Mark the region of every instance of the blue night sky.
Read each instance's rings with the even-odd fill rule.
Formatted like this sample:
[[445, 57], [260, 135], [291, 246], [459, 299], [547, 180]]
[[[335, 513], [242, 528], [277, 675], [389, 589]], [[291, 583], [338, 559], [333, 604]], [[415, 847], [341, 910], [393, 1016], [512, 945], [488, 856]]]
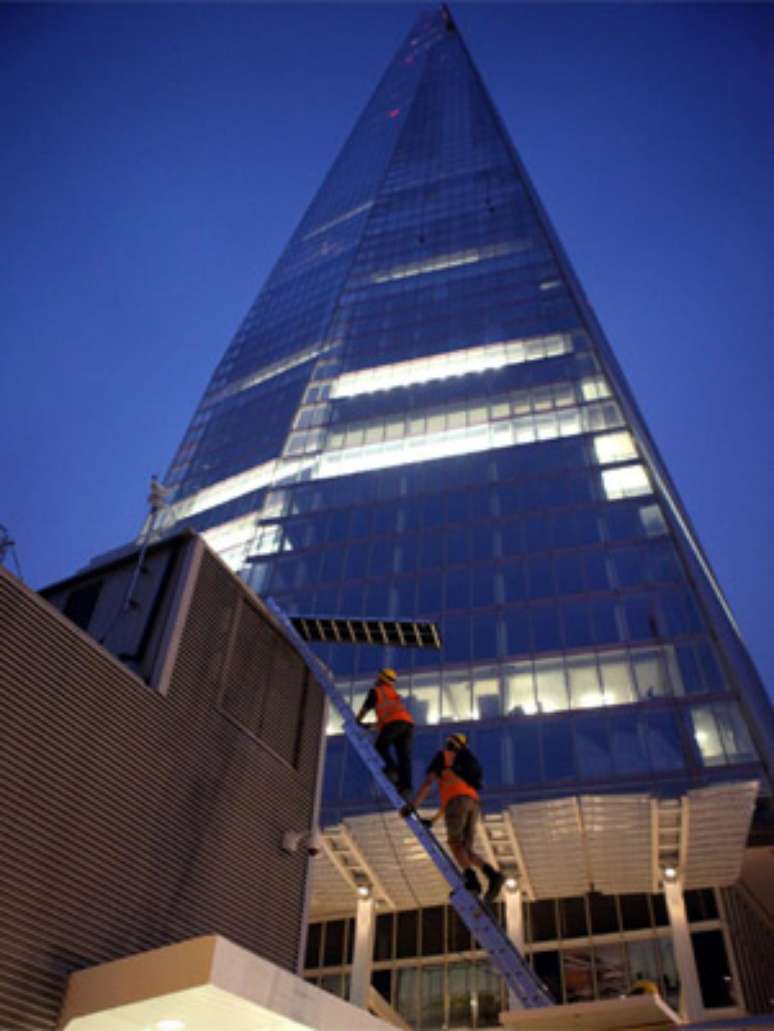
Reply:
[[[0, 521], [14, 534], [25, 579], [35, 588], [65, 577], [94, 555], [130, 540], [143, 520], [149, 474], [163, 475], [211, 372], [419, 8], [414, 4], [141, 4], [7, 5], [0, 7], [0, 137], [3, 142], [0, 413], [2, 426]], [[772, 371], [774, 185], [774, 6], [751, 4], [467, 4], [452, 5], [459, 26], [628, 376], [766, 682], [774, 685], [774, 643], [770, 612], [774, 569], [770, 512], [774, 498]]]

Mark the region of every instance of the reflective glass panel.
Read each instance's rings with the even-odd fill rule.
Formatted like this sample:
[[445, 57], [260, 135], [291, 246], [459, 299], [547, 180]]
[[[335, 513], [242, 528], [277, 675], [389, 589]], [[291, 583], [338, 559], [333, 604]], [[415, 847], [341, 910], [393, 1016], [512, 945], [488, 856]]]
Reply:
[[505, 713], [509, 715], [533, 715], [537, 709], [532, 662], [523, 662], [506, 667], [505, 682]]
[[665, 771], [683, 768], [685, 764], [679, 733], [674, 715], [670, 712], [665, 711], [645, 714], [640, 717], [645, 727], [651, 760], [654, 769], [658, 771]]
[[447, 968], [447, 982], [449, 1014], [449, 1028], [469, 1028], [472, 1024], [473, 1018], [472, 1007], [473, 985], [473, 964], [468, 962], [450, 964]]
[[528, 785], [538, 783], [541, 779], [540, 745], [539, 738], [539, 725], [531, 723], [513, 724], [508, 730], [511, 741], [511, 751], [513, 766], [513, 780], [515, 785]]
[[489, 1027], [496, 1026], [499, 1020], [499, 1013], [503, 1010], [502, 979], [489, 962], [478, 962], [476, 966], [478, 1011], [477, 1016], [477, 1027]]
[[434, 724], [439, 722], [440, 714], [440, 690], [438, 677], [434, 674], [414, 674], [411, 680], [411, 703], [412, 713], [419, 724]]
[[404, 968], [397, 969], [396, 1008], [405, 1021], [413, 1026], [417, 1024], [418, 981], [416, 968]]
[[658, 651], [633, 651], [631, 658], [640, 698], [648, 699], [664, 695], [669, 693], [665, 666], [662, 653]]
[[534, 666], [539, 712], [548, 713], [565, 710], [569, 708], [564, 665], [561, 659], [545, 659], [536, 661]]
[[659, 946], [657, 941], [648, 940], [628, 941], [626, 947], [629, 963], [630, 979], [632, 983], [636, 981], [645, 980], [654, 981], [657, 985], [661, 984], [659, 957]]
[[576, 774], [576, 770], [571, 726], [569, 721], [555, 719], [542, 723], [542, 736], [544, 775], [546, 781], [572, 779]]
[[562, 950], [562, 964], [565, 993], [565, 999], [566, 1003], [589, 1001], [594, 998], [593, 962], [591, 949]]
[[591, 780], [605, 778], [613, 772], [610, 736], [606, 717], [603, 713], [598, 716], [579, 716], [575, 721], [575, 735], [578, 765], [582, 777]]
[[607, 704], [614, 705], [631, 703], [637, 699], [627, 652], [608, 652], [600, 655], [599, 665], [604, 694]]
[[390, 960], [392, 957], [392, 942], [394, 926], [394, 914], [390, 913], [377, 914], [375, 933], [374, 946], [374, 960]]
[[631, 713], [611, 713], [610, 725], [612, 757], [616, 772], [623, 775], [643, 773], [651, 769], [644, 731], [639, 720]]
[[458, 720], [471, 718], [473, 712], [472, 704], [471, 683], [470, 678], [466, 676], [450, 674], [444, 676], [441, 709], [443, 720]]
[[444, 966], [421, 967], [421, 1027], [430, 1031], [444, 1027]]
[[566, 664], [572, 708], [593, 708], [604, 704], [605, 698], [602, 693], [599, 678], [599, 674], [595, 657], [570, 656]]
[[592, 892], [588, 897], [592, 933], [598, 935], [618, 932], [619, 928], [617, 905], [615, 896]]
[[559, 898], [560, 927], [562, 938], [575, 938], [587, 936], [589, 932], [586, 913], [585, 898], [581, 897]]
[[660, 954], [662, 973], [662, 987], [664, 998], [673, 1009], [679, 1009], [680, 989], [680, 983], [674, 953], [673, 944], [670, 938], [660, 938], [658, 942], [660, 949]]
[[536, 952], [532, 954], [532, 960], [534, 971], [541, 982], [545, 984], [553, 998], [558, 1000], [562, 1000], [562, 983], [560, 957], [558, 952], [554, 950]]
[[595, 945], [594, 953], [597, 989], [598, 998], [617, 998], [626, 994], [628, 987], [627, 967], [625, 951], [622, 944]]
[[624, 930], [639, 930], [651, 927], [651, 918], [647, 895], [643, 894], [621, 894], [619, 899], [622, 921]]
[[400, 911], [397, 916], [396, 958], [410, 958], [419, 955], [418, 942], [418, 913], [415, 909], [407, 911]]
[[485, 670], [474, 674], [473, 685], [474, 715], [481, 719], [495, 718], [502, 714], [500, 690], [499, 670]]

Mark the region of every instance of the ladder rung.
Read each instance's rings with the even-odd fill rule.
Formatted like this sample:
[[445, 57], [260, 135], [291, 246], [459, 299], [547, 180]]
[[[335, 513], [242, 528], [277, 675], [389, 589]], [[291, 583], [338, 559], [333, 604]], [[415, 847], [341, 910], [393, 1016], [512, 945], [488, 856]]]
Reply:
[[[415, 815], [406, 818], [406, 824], [452, 889], [450, 901], [465, 924], [489, 955], [493, 964], [525, 1009], [552, 1005], [551, 998], [497, 921], [465, 887], [456, 867], [439, 842]], [[340, 694], [331, 675], [304, 642], [312, 623], [320, 633], [352, 635], [353, 630], [347, 625], [362, 623], [369, 643], [388, 643], [386, 625], [378, 621], [329, 620], [294, 617], [292, 622], [271, 598], [264, 600], [317, 679], [329, 699], [341, 716], [347, 737], [371, 773], [379, 788], [397, 811], [402, 807], [403, 801], [395, 787], [384, 775], [382, 761], [374, 749], [368, 734], [357, 723], [350, 707]], [[433, 642], [424, 646], [440, 647], [440, 641], [435, 624], [412, 624], [417, 643], [427, 641]], [[313, 640], [341, 640], [342, 636], [321, 636]], [[411, 635], [404, 630], [407, 645]]]

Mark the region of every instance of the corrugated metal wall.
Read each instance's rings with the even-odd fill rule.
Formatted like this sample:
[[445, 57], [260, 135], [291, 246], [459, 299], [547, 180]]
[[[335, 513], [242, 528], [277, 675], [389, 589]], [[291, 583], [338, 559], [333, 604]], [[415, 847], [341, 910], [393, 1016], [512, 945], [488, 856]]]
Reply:
[[[167, 695], [154, 692], [32, 592], [0, 570], [0, 1030], [11, 1031], [55, 1027], [66, 977], [76, 969], [200, 934], [216, 932], [288, 969], [295, 969], [300, 939], [306, 874], [306, 854], [286, 855], [278, 846], [284, 831], [312, 825], [324, 695], [289, 649], [221, 563], [205, 551]], [[229, 662], [237, 663], [243, 691], [271, 688], [260, 705], [266, 715], [256, 733], [242, 728], [224, 713], [223, 693], [235, 685]], [[249, 638], [251, 625], [261, 646], [245, 665], [245, 648], [233, 649], [235, 639]], [[278, 754], [271, 749], [273, 726], [277, 730]]]
[[735, 953], [739, 979], [744, 997], [742, 1001], [748, 1012], [756, 1014], [771, 1013], [774, 994], [774, 924], [746, 889], [742, 883], [721, 890], [724, 917], [728, 925], [729, 941]]

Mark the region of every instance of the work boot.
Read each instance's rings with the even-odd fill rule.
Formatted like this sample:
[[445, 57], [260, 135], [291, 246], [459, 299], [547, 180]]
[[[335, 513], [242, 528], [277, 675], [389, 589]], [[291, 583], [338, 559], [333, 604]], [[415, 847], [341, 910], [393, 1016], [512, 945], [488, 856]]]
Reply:
[[499, 871], [486, 864], [484, 871], [488, 881], [488, 886], [484, 898], [487, 903], [492, 902], [496, 900], [502, 888], [505, 881], [504, 875]]
[[482, 888], [474, 870], [470, 867], [464, 871], [463, 876], [464, 884], [466, 889], [475, 895], [480, 895]]

